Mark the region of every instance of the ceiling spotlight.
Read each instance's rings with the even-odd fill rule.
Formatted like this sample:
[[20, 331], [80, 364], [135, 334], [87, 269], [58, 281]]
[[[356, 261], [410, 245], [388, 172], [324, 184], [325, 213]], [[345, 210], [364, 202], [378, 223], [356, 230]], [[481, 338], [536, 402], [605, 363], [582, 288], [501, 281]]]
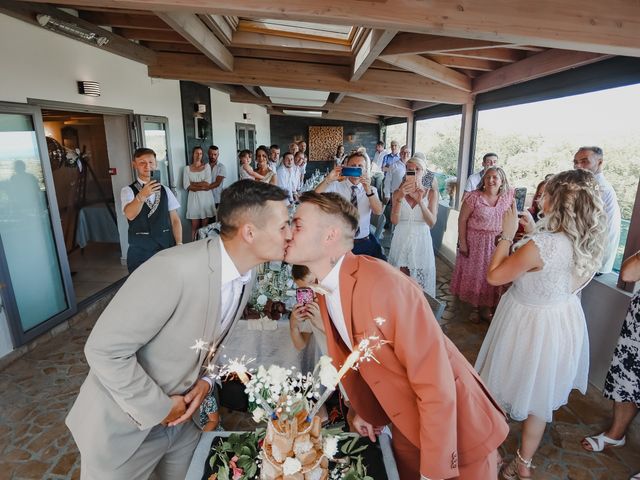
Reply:
[[109, 38], [105, 37], [75, 24], [57, 19], [45, 14], [38, 14], [36, 18], [39, 24], [46, 29], [67, 35], [101, 47], [109, 43]]

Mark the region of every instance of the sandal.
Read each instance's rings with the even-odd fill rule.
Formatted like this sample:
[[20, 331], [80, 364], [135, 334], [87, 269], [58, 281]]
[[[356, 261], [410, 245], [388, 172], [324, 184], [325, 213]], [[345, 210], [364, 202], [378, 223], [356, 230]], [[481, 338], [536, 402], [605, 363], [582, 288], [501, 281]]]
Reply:
[[[603, 432], [598, 435], [585, 437], [581, 442], [582, 446], [585, 451], [600, 452], [608, 448], [621, 447], [625, 445], [626, 441], [626, 436], [624, 436], [619, 440], [612, 439], [606, 436], [604, 432]], [[585, 448], [584, 444], [585, 440], [591, 448], [591, 450]]]
[[640, 472], [637, 473], [631, 477], [630, 478], [629, 480], [640, 480]]
[[502, 470], [501, 474], [501, 478], [505, 480], [524, 480], [534, 478], [531, 475], [525, 476], [520, 475], [519, 470], [519, 466], [521, 465], [531, 470], [536, 467], [532, 464], [532, 459], [527, 460], [522, 457], [518, 448], [516, 452], [516, 457]]

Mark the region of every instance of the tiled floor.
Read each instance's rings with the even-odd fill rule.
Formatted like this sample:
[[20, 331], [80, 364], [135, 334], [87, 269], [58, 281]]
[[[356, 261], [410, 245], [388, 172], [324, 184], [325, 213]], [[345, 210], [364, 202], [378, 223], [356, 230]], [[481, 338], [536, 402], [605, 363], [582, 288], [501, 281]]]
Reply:
[[104, 289], [128, 275], [127, 268], [120, 262], [121, 250], [119, 244], [89, 242], [84, 250], [76, 249], [69, 256], [69, 263], [72, 274], [72, 279], [77, 300], [79, 302]]
[[[64, 418], [87, 372], [82, 348], [95, 319], [94, 315], [68, 329], [44, 345], [0, 371], [0, 480], [39, 479], [65, 480], [79, 478], [79, 461], [75, 445], [64, 425]], [[608, 423], [609, 405], [595, 389], [590, 389], [586, 396], [572, 395], [569, 404], [558, 411], [554, 424], [548, 428], [541, 449], [534, 459], [538, 467], [534, 478], [548, 480], [627, 480], [631, 473], [640, 472], [640, 449], [637, 443], [629, 443], [623, 448], [611, 450], [603, 454], [590, 454], [581, 449], [579, 440], [586, 434], [599, 432]], [[470, 361], [474, 360], [487, 328], [486, 324], [473, 325], [466, 320], [465, 309], [449, 293], [447, 282], [451, 273], [450, 268], [438, 261], [438, 297], [448, 304], [443, 316], [443, 328]], [[502, 452], [509, 457], [515, 451], [519, 424], [515, 424]]]

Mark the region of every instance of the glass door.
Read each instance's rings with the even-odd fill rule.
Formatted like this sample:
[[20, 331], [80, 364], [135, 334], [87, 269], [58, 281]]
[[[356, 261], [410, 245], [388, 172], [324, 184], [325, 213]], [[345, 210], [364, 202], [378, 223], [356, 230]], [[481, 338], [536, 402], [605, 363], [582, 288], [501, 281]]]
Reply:
[[8, 313], [9, 323], [15, 346], [21, 345], [51, 328], [76, 312], [76, 305], [53, 184], [50, 159], [44, 135], [41, 113], [38, 107], [0, 102], [0, 275], [2, 299]]
[[[256, 147], [256, 134], [255, 125], [252, 125], [240, 123], [236, 123], [236, 135], [237, 149], [238, 153], [243, 150], [250, 150], [252, 154], [252, 159], [253, 159]], [[240, 168], [238, 164], [238, 169]]]
[[164, 117], [141, 115], [136, 115], [136, 148], [141, 147], [151, 148], [155, 151], [157, 160], [157, 167], [161, 173], [161, 183], [175, 191], [169, 147], [169, 136], [168, 119]]

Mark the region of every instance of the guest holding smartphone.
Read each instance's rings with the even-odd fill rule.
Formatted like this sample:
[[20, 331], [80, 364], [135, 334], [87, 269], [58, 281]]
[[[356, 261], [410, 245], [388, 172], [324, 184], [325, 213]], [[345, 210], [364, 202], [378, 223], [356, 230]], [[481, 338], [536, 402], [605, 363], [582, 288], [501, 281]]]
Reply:
[[436, 281], [435, 258], [430, 231], [437, 221], [438, 198], [437, 193], [437, 181], [433, 179], [435, 188], [426, 189], [423, 185], [423, 176], [427, 170], [425, 161], [420, 157], [413, 156], [406, 163], [406, 176], [399, 188], [393, 193], [391, 221], [395, 228], [389, 252], [389, 263], [399, 268], [404, 273], [414, 278], [429, 295], [435, 298], [436, 292]]
[[359, 214], [359, 225], [356, 232], [352, 252], [357, 255], [367, 255], [384, 260], [386, 259], [381, 246], [374, 235], [370, 233], [370, 226], [371, 214], [380, 215], [383, 211], [383, 206], [377, 194], [376, 188], [371, 185], [370, 177], [366, 169], [366, 158], [360, 153], [351, 153], [343, 166], [336, 166], [315, 189], [316, 193], [333, 192], [340, 194], [355, 206]]
[[315, 283], [315, 278], [306, 266], [292, 265], [292, 277], [297, 286], [297, 303], [292, 311], [290, 315], [290, 333], [293, 344], [297, 350], [301, 350], [305, 348], [309, 342], [311, 335], [315, 336], [316, 342], [323, 355], [327, 354], [326, 336], [324, 330], [323, 323], [318, 306], [311, 285]]

